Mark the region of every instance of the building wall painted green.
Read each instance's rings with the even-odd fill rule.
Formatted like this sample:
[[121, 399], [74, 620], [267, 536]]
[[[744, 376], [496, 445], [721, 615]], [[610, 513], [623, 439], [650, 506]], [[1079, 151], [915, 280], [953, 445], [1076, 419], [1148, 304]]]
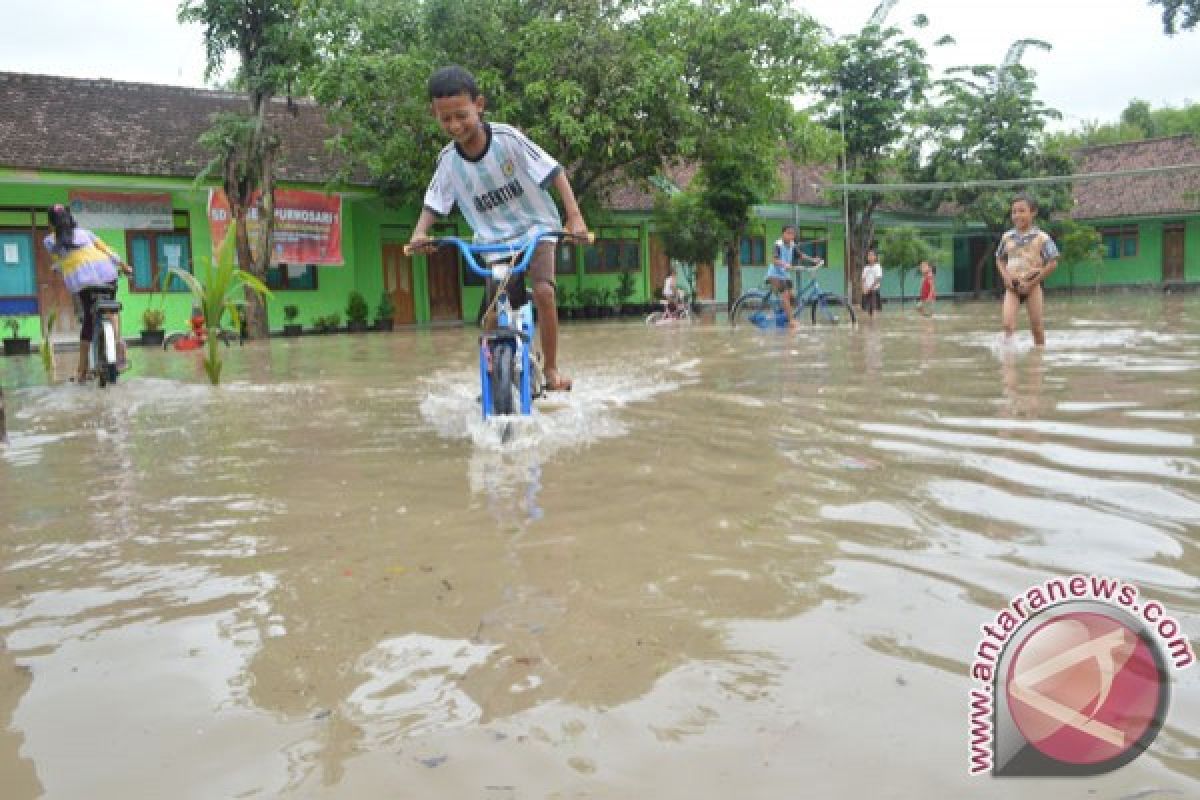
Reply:
[[[336, 313], [345, 321], [349, 292], [357, 290], [365, 296], [373, 318], [384, 289], [382, 250], [384, 242], [407, 242], [419, 211], [416, 207], [394, 208], [364, 189], [343, 192], [343, 266], [318, 266], [317, 290], [276, 290], [267, 305], [269, 328], [279, 331], [284, 323], [284, 306], [297, 305], [300, 323], [310, 327], [315, 318]], [[29, 228], [30, 209], [35, 209], [39, 231], [45, 232], [45, 208], [54, 202], [65, 202], [72, 188], [169, 192], [177, 218], [186, 214], [193, 259], [198, 264], [211, 257], [212, 245], [207, 222], [207, 188], [196, 188], [190, 180], [7, 170], [0, 169], [0, 227]], [[1161, 283], [1163, 226], [1182, 218], [1093, 221], [1097, 227], [1137, 224], [1139, 232], [1138, 253], [1133, 257], [1061, 267], [1049, 280], [1050, 287]], [[749, 233], [764, 236], [767, 256], [786, 223], [825, 230], [828, 267], [817, 274], [819, 285], [828, 292], [845, 293], [844, 228], [836, 209], [771, 203], [757, 208]], [[880, 232], [893, 225], [916, 225], [935, 248], [938, 294], [947, 294], [954, 290], [956, 267], [960, 272], [968, 259], [967, 233], [954, 230], [951, 220], [884, 214], [876, 222]], [[122, 285], [122, 326], [126, 336], [137, 336], [143, 311], [152, 305], [166, 310], [166, 330], [186, 329], [191, 312], [191, 297], [185, 293], [130, 292]], [[608, 226], [636, 228], [641, 250], [642, 268], [634, 283], [633, 303], [650, 302], [660, 287], [650, 285], [650, 237], [654, 227], [650, 212], [611, 212], [588, 219], [593, 230]], [[621, 276], [614, 273], [596, 274], [585, 271], [583, 248], [578, 248], [574, 273], [557, 275], [561, 304], [573, 302], [581, 289], [601, 289], [614, 295]], [[428, 324], [430, 317], [428, 267], [426, 257], [419, 255], [412, 259], [416, 323]], [[1185, 281], [1200, 281], [1200, 214], [1185, 219]], [[920, 278], [915, 269], [907, 271], [902, 288], [900, 270], [885, 264], [883, 293], [886, 298], [912, 297], [919, 292]], [[461, 285], [461, 318], [474, 321], [483, 292], [482, 287]], [[714, 266], [715, 302], [728, 303], [728, 269], [721, 254]], [[767, 265], [754, 264], [740, 268], [743, 289], [762, 286]], [[123, 230], [95, 231], [125, 257], [126, 238]], [[40, 321], [35, 317], [22, 318], [21, 334], [40, 339]], [[455, 223], [460, 235], [471, 235], [460, 217]]]
[[1185, 223], [1184, 279], [1188, 281], [1200, 281], [1200, 215], [1188, 218], [1180, 216], [1134, 220], [1111, 219], [1107, 220], [1090, 220], [1086, 223], [1098, 229], [1136, 226], [1138, 230], [1138, 248], [1135, 256], [1103, 259], [1072, 264], [1064, 261], [1046, 283], [1048, 288], [1086, 287], [1119, 285], [1160, 284], [1163, 280], [1163, 233], [1165, 225]]

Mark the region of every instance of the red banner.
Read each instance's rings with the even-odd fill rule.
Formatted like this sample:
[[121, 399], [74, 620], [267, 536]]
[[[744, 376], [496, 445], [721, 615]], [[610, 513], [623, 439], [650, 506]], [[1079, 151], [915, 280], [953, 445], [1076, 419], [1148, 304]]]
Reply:
[[[290, 264], [343, 265], [341, 245], [341, 197], [303, 190], [277, 189], [274, 194], [275, 198], [272, 265]], [[227, 234], [232, 219], [228, 201], [222, 189], [210, 190], [208, 214], [214, 253]], [[256, 207], [249, 209], [248, 228], [252, 250], [255, 246], [259, 224]], [[252, 200], [252, 205], [257, 199], [257, 193]]]

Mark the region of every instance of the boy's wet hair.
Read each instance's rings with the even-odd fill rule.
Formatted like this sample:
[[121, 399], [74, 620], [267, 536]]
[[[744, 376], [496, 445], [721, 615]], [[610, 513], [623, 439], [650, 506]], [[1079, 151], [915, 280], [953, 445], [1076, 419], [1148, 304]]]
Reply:
[[796, 226], [792, 224], [785, 224], [781, 232], [785, 233], [789, 230], [796, 231]]
[[1032, 212], [1037, 212], [1039, 208], [1037, 201], [1030, 193], [1024, 192], [1017, 192], [1012, 198], [1010, 202], [1010, 206], [1018, 202], [1024, 202]]
[[429, 100], [453, 97], [464, 93], [472, 100], [478, 99], [480, 93], [473, 75], [465, 69], [456, 65], [451, 65], [437, 70], [430, 78], [428, 84]]

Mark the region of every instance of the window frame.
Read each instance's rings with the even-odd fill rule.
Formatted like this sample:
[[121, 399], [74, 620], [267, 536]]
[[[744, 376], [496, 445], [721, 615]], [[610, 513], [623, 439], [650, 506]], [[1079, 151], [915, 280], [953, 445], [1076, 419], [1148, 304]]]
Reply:
[[[1126, 225], [1122, 226], [1110, 226], [1097, 228], [1101, 238], [1103, 253], [1103, 260], [1110, 261], [1118, 261], [1138, 258], [1140, 254], [1140, 227], [1136, 225]], [[1116, 255], [1110, 254], [1109, 245], [1109, 238], [1116, 238]], [[1127, 252], [1127, 246], [1130, 241], [1133, 245], [1133, 253]]]
[[[584, 246], [584, 274], [620, 274], [624, 272], [641, 272], [643, 267], [642, 239], [640, 226], [602, 226], [597, 229], [595, 241]], [[617, 263], [609, 265], [607, 257], [611, 245], [616, 245]], [[625, 263], [630, 252], [634, 254], [634, 264]]]
[[[740, 238], [738, 253], [740, 266], [762, 267], [767, 266], [773, 259], [768, 257], [767, 237], [763, 232], [747, 233]], [[754, 248], [757, 243], [761, 257], [756, 261]], [[748, 258], [742, 258], [748, 254]]]
[[[319, 290], [319, 271], [316, 264], [309, 263], [304, 265], [312, 278], [312, 286], [288, 286], [289, 277], [288, 270], [289, 262], [269, 265], [267, 271], [264, 282], [271, 291], [297, 291], [306, 292]], [[273, 285], [270, 279], [271, 269], [276, 269], [283, 280], [281, 285]]]
[[[188, 293], [189, 289], [186, 284], [173, 288], [174, 280], [164, 280], [165, 270], [161, 270], [158, 260], [158, 238], [162, 236], [182, 237], [187, 241], [188, 253], [186, 272], [194, 275], [193, 245], [190, 229], [185, 219], [182, 228], [178, 222], [173, 230], [131, 229], [125, 230], [125, 260], [135, 272], [128, 282], [128, 290], [133, 294], [152, 294], [160, 292], [174, 294]], [[133, 263], [133, 241], [137, 238], [146, 238], [148, 241], [151, 275], [149, 286], [137, 285], [133, 279], [136, 275], [136, 267]]]

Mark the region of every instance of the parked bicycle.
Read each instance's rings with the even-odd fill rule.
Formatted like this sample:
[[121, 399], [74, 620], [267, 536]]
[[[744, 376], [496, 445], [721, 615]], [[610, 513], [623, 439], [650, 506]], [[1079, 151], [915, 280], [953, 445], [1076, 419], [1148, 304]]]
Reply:
[[[798, 273], [807, 273], [806, 281], [796, 292], [793, 315], [797, 318], [807, 309], [813, 326], [819, 323], [835, 325], [847, 319], [852, 326], [857, 321], [853, 308], [845, 297], [822, 289], [816, 279], [816, 271], [823, 266], [823, 262], [813, 267], [797, 267], [793, 269]], [[780, 296], [767, 282], [764, 289], [749, 289], [736, 299], [730, 311], [730, 318], [733, 326], [749, 323], [761, 328], [786, 327], [789, 322], [783, 309]]]
[[585, 240], [564, 230], [536, 230], [522, 237], [498, 242], [474, 242], [455, 237], [442, 237], [426, 240], [416, 247], [407, 244], [404, 249], [407, 256], [420, 249], [454, 246], [460, 251], [468, 268], [476, 274], [492, 281], [496, 291], [483, 318], [494, 319], [494, 325], [479, 336], [479, 368], [483, 419], [498, 415], [531, 415], [533, 401], [545, 388], [540, 369], [532, 302], [528, 302], [514, 309], [506, 286], [511, 278], [520, 276], [527, 268], [537, 245], [543, 241], [574, 240], [592, 242], [595, 236], [588, 234]]

